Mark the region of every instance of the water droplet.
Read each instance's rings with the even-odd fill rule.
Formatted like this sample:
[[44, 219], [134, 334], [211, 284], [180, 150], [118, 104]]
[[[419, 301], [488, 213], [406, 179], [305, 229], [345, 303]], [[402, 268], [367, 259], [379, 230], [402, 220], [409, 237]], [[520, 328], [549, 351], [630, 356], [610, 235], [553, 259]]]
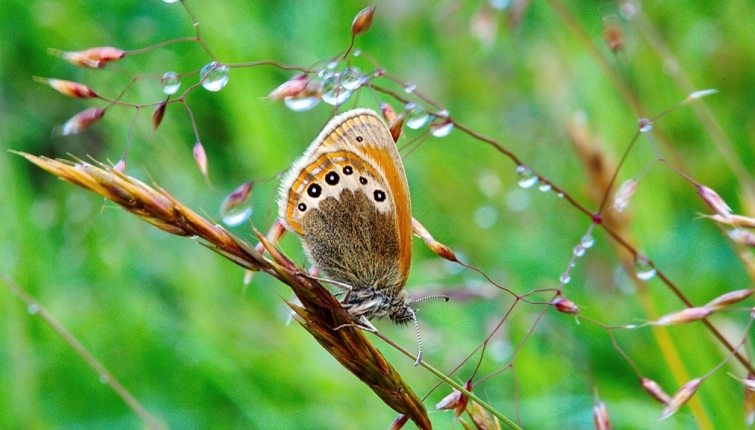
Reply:
[[180, 79], [177, 73], [173, 72], [166, 72], [162, 77], [160, 82], [162, 89], [165, 94], [171, 95], [176, 93], [181, 86]]
[[643, 256], [638, 255], [635, 259], [634, 267], [637, 278], [644, 280], [648, 280], [654, 277], [656, 273], [656, 269], [650, 265], [649, 261]]
[[360, 49], [355, 49], [352, 53], [352, 55], [356, 57], [356, 56], [360, 56], [362, 52], [361, 51]]
[[518, 183], [520, 187], [525, 188], [529, 188], [533, 186], [538, 182], [539, 178], [533, 173], [531, 169], [523, 165], [518, 165], [516, 172], [519, 178]]
[[550, 184], [544, 183], [538, 187], [539, 190], [543, 192], [547, 192], [551, 190], [552, 188], [552, 186]]
[[560, 276], [559, 280], [562, 284], [566, 284], [570, 282], [571, 278], [569, 274], [570, 273], [565, 272]]
[[417, 129], [421, 128], [426, 125], [429, 120], [429, 116], [426, 112], [423, 107], [414, 103], [408, 103], [405, 108], [405, 124], [408, 128], [413, 129]]
[[291, 110], [296, 112], [300, 112], [308, 110], [313, 108], [318, 104], [320, 99], [314, 95], [299, 97], [284, 97], [284, 104]]
[[99, 381], [103, 384], [107, 384], [109, 381], [109, 377], [107, 374], [103, 373], [99, 375]]
[[574, 256], [579, 257], [583, 256], [585, 254], [586, 250], [580, 243], [573, 248], [573, 252]]
[[27, 310], [29, 314], [34, 315], [39, 311], [39, 306], [36, 304], [30, 304], [29, 306], [28, 304]]
[[564, 193], [563, 192], [559, 192], [558, 194], [557, 192], [557, 197], [562, 198], [564, 197]]
[[440, 123], [431, 124], [431, 134], [436, 137], [444, 137], [451, 133], [455, 125], [450, 120], [446, 120]]
[[327, 103], [334, 106], [339, 105], [346, 101], [351, 96], [351, 91], [342, 87], [340, 74], [332, 73], [324, 76], [322, 83], [322, 100]]
[[411, 84], [407, 83], [404, 88], [404, 90], [405, 92], [410, 94], [414, 92], [416, 89], [416, 84]]
[[640, 132], [645, 133], [651, 131], [653, 127], [653, 122], [650, 120], [646, 118], [641, 118], [638, 122], [639, 126], [639, 130]]
[[251, 204], [249, 200], [254, 182], [246, 182], [238, 187], [226, 197], [224, 199], [220, 207], [220, 215], [223, 221], [226, 225], [235, 226], [239, 225], [248, 219], [252, 212]]
[[361, 86], [364, 81], [363, 75], [361, 73], [356, 67], [348, 67], [342, 72], [341, 77], [341, 83], [342, 87], [348, 90], [352, 91], [356, 89]]
[[179, 2], [181, 0], [162, 0], [166, 3], [170, 4]]
[[590, 248], [594, 245], [595, 241], [593, 237], [589, 234], [587, 234], [581, 239], [581, 243], [582, 247], [586, 248]]
[[474, 216], [475, 222], [480, 228], [484, 229], [488, 229], [492, 227], [497, 222], [498, 218], [498, 211], [494, 207], [490, 206], [483, 206], [476, 211]]
[[503, 10], [509, 7], [510, 3], [510, 0], [488, 0], [488, 2], [492, 8], [493, 8], [497, 10]]
[[336, 69], [338, 66], [339, 62], [337, 61], [332, 61], [326, 65], [327, 69], [332, 70]]
[[252, 213], [252, 208], [250, 203], [246, 205], [240, 205], [228, 210], [222, 220], [225, 224], [232, 227], [237, 226], [243, 223], [250, 217]]
[[202, 68], [200, 73], [202, 81], [202, 85], [206, 90], [215, 92], [220, 90], [227, 84], [229, 77], [228, 75], [229, 67], [213, 61]]

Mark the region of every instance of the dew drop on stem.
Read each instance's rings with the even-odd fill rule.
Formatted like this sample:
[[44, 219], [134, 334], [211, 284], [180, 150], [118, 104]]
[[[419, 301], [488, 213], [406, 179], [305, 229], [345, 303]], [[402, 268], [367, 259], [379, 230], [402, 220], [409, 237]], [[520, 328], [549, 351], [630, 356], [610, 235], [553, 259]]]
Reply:
[[160, 83], [162, 90], [165, 94], [170, 95], [175, 94], [179, 89], [181, 85], [179, 75], [175, 72], [170, 71], [164, 74], [161, 79]]

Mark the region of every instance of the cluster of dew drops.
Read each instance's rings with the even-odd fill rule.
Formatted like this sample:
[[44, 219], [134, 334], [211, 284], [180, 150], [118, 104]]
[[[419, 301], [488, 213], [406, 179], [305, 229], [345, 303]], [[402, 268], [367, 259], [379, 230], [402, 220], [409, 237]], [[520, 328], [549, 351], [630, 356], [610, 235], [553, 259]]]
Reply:
[[[318, 71], [315, 78], [309, 80], [305, 91], [298, 95], [285, 97], [282, 102], [292, 111], [301, 112], [314, 108], [321, 100], [331, 106], [339, 106], [348, 100], [354, 91], [367, 82], [371, 75], [364, 74], [353, 65], [347, 65], [338, 72], [340, 61], [332, 61]], [[248, 195], [252, 188], [248, 182], [229, 195], [221, 206], [221, 216], [224, 223], [230, 226], [237, 226], [243, 223], [251, 216], [252, 210]], [[229, 67], [212, 60], [200, 70], [200, 83], [208, 91], [217, 92], [225, 87], [229, 79]], [[411, 102], [404, 107], [404, 124], [411, 129], [420, 129], [429, 123], [433, 117], [421, 105]], [[516, 170], [519, 186], [527, 190], [539, 184], [538, 189], [544, 193], [552, 189], [552, 185], [542, 180], [527, 166], [519, 165]], [[180, 76], [176, 72], [170, 71], [163, 75], [160, 82], [163, 92], [168, 95], [176, 94], [181, 86]], [[640, 280], [649, 280], [655, 276], [656, 270], [645, 257], [638, 255], [635, 259], [635, 273]], [[431, 125], [431, 134], [436, 137], [444, 137], [453, 130], [454, 123], [445, 119]], [[588, 249], [594, 245], [594, 238], [588, 232], [573, 249], [574, 258], [582, 257]], [[645, 133], [652, 129], [652, 121], [641, 121], [640, 130]], [[558, 278], [562, 284], [568, 283], [571, 279], [568, 269]], [[416, 85], [408, 84], [404, 86], [405, 93], [412, 93], [416, 89]], [[445, 111], [439, 115], [447, 118], [449, 112]], [[174, 3], [179, 0], [163, 0], [167, 3]], [[557, 192], [558, 198], [565, 195], [561, 192]], [[380, 72], [374, 72], [372, 76], [380, 76]], [[570, 264], [570, 269], [576, 264], [573, 260]], [[355, 51], [353, 55], [358, 56], [361, 52]], [[244, 196], [239, 199], [239, 193]], [[238, 202], [233, 199], [243, 200]]]
[[[320, 69], [312, 77], [294, 78], [298, 79], [306, 79], [306, 88], [295, 95], [283, 97], [283, 104], [293, 111], [300, 112], [312, 109], [321, 101], [332, 106], [339, 106], [348, 100], [353, 93], [372, 78], [381, 76], [381, 71], [363, 73], [356, 67], [348, 64], [341, 68], [341, 61], [332, 61]], [[403, 108], [404, 125], [410, 129], [417, 130], [429, 125], [431, 135], [438, 137], [448, 136], [455, 125], [448, 118], [449, 113], [445, 110], [432, 115], [419, 104], [410, 101]], [[248, 183], [241, 186], [227, 197], [221, 205], [220, 213], [223, 223], [229, 226], [237, 226], [245, 222], [252, 214], [251, 202], [248, 198], [251, 188]], [[228, 82], [229, 67], [214, 61], [201, 68], [200, 83], [207, 90], [215, 92], [221, 90]], [[171, 71], [164, 74], [161, 79], [161, 86], [164, 93], [170, 95], [175, 94], [180, 89], [181, 83], [179, 74]], [[413, 93], [417, 86], [405, 83], [404, 88], [405, 93]], [[355, 51], [353, 55], [358, 56], [360, 51]]]
[[[529, 189], [539, 184], [538, 189], [543, 192], [547, 192], [552, 190], [552, 185], [543, 180], [528, 167], [520, 164], [515, 171], [518, 177], [518, 185], [522, 188]], [[569, 283], [571, 279], [569, 272], [575, 265], [575, 259], [584, 256], [587, 250], [593, 246], [595, 242], [591, 234], [588, 232], [573, 249], [574, 258], [569, 265], [569, 270], [565, 271], [558, 279], [563, 284]], [[638, 254], [635, 258], [634, 263], [635, 275], [641, 280], [646, 281], [651, 279], [655, 276], [657, 271], [646, 257]], [[646, 120], [646, 123], [641, 123], [641, 132], [647, 132], [652, 129], [652, 122]], [[557, 195], [560, 199], [565, 195], [559, 191]], [[621, 208], [622, 211], [626, 206], [625, 204]]]

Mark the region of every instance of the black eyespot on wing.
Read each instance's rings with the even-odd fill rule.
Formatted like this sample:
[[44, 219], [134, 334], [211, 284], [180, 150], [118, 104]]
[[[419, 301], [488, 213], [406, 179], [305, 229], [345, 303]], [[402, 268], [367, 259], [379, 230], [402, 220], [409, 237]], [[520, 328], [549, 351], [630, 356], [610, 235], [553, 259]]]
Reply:
[[350, 166], [345, 166], [343, 169], [343, 173], [346, 175], [351, 175], [353, 172], [353, 168]]
[[313, 183], [307, 188], [307, 193], [310, 197], [315, 198], [319, 197], [321, 194], [322, 189], [320, 185]]
[[307, 210], [307, 205], [303, 203], [301, 203], [298, 205], [298, 209], [303, 212]]
[[363, 142], [363, 140], [364, 140], [362, 136], [356, 136], [357, 143], [358, 142]]
[[360, 177], [359, 180], [362, 185], [366, 185], [368, 182], [366, 178], [362, 177]]
[[386, 197], [386, 195], [383, 191], [379, 190], [375, 190], [374, 193], [374, 197], [375, 201], [380, 202], [381, 202], [385, 201]]
[[328, 173], [325, 177], [325, 179], [326, 183], [332, 186], [333, 186], [339, 183], [340, 178], [338, 174], [337, 173], [332, 171]]

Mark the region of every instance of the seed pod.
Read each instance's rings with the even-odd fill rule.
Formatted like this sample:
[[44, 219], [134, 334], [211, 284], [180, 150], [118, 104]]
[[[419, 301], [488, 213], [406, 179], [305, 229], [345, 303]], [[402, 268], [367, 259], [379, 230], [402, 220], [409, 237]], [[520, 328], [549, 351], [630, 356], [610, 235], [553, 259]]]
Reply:
[[707, 187], [702, 185], [698, 185], [697, 188], [699, 194], [708, 205], [710, 207], [718, 214], [725, 218], [729, 218], [731, 215], [731, 209], [726, 203], [716, 192], [711, 189]]
[[656, 381], [646, 378], [642, 378], [641, 382], [643, 389], [662, 404], [666, 405], [670, 401], [670, 397], [659, 385]]
[[160, 102], [155, 108], [152, 115], [152, 128], [154, 132], [162, 122], [167, 104], [166, 102]]
[[726, 293], [714, 299], [704, 306], [713, 311], [732, 304], [737, 303], [751, 296], [754, 290], [746, 289], [742, 289]]
[[666, 405], [657, 421], [667, 418], [677, 412], [681, 407], [685, 405], [696, 392], [704, 378], [696, 378], [683, 385], [671, 398]]
[[70, 63], [81, 67], [102, 68], [109, 62], [116, 61], [122, 58], [126, 55], [126, 52], [120, 49], [112, 47], [98, 47], [82, 51], [65, 52], [63, 51], [51, 50], [52, 53], [57, 54], [62, 58]]
[[355, 17], [353, 21], [351, 26], [351, 30], [352, 36], [356, 36], [364, 33], [368, 31], [372, 24], [373, 19], [375, 11], [375, 5], [372, 5], [360, 11]]
[[611, 430], [611, 425], [607, 410], [604, 402], [598, 399], [597, 398], [593, 408], [593, 415], [594, 425], [596, 430]]
[[706, 307], [696, 307], [692, 308], [689, 308], [679, 311], [667, 314], [656, 321], [649, 323], [653, 325], [666, 325], [683, 324], [700, 320], [705, 318], [711, 314], [712, 310]]
[[568, 299], [561, 297], [556, 297], [550, 304], [558, 311], [562, 313], [568, 314], [575, 315], [579, 313], [579, 309], [577, 305], [572, 301]]
[[208, 180], [208, 161], [206, 153], [204, 148], [200, 141], [196, 141], [196, 142], [193, 148], [193, 156], [198, 167], [203, 176]]
[[85, 85], [71, 81], [47, 78], [34, 77], [34, 80], [45, 84], [49, 86], [64, 95], [75, 98], [86, 99], [98, 97], [98, 96], [92, 89]]
[[287, 97], [293, 97], [298, 95], [307, 88], [308, 80], [306, 74], [298, 74], [274, 89], [268, 96], [268, 98], [278, 101], [285, 99]]
[[93, 107], [80, 112], [69, 119], [59, 130], [61, 136], [76, 134], [84, 130], [100, 119], [104, 114], [106, 110], [97, 107]]

